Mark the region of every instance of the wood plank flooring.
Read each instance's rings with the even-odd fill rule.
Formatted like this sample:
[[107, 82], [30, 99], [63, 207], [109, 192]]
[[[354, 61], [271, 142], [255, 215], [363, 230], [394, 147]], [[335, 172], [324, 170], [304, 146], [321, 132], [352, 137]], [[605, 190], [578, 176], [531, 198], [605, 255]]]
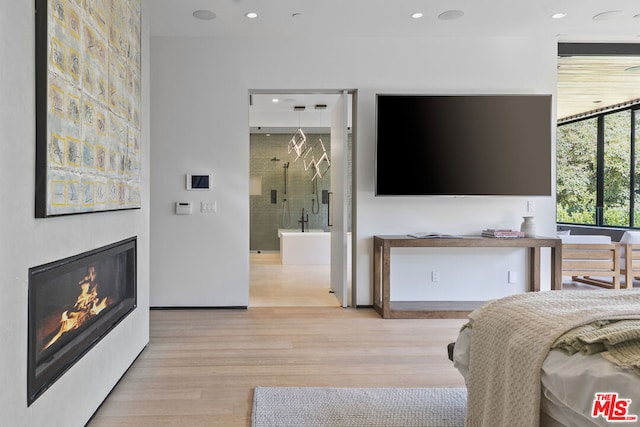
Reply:
[[250, 307], [292, 306], [296, 307], [307, 306], [315, 306], [336, 307], [340, 305], [334, 294], [330, 293], [330, 265], [281, 265], [279, 253], [250, 253], [251, 262], [250, 279]]
[[[314, 306], [315, 302], [303, 307], [301, 302], [280, 302], [271, 307], [268, 298], [261, 300], [255, 295], [252, 282], [251, 306], [246, 310], [152, 310], [150, 321], [150, 343], [87, 425], [91, 427], [118, 426], [249, 426], [253, 388], [259, 386], [384, 387], [464, 387], [463, 379], [447, 358], [446, 345], [455, 339], [464, 319], [382, 319], [371, 309], [344, 309], [334, 305]], [[252, 280], [255, 266], [260, 263], [252, 263]], [[304, 283], [307, 275], [297, 280]]]

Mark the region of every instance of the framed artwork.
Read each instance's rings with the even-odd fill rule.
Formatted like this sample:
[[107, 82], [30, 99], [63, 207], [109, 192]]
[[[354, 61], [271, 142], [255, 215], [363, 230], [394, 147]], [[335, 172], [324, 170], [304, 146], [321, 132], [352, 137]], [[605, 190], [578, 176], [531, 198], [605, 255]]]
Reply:
[[115, 210], [140, 208], [141, 72], [141, 13], [140, 0], [36, 0], [36, 217], [40, 218], [53, 216]]

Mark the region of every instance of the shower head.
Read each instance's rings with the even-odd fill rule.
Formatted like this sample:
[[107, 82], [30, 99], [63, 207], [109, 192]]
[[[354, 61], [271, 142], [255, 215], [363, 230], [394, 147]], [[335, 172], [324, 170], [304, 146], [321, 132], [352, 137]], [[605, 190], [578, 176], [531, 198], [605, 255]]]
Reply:
[[276, 157], [272, 157], [274, 158], [270, 159], [270, 161], [275, 162], [275, 161], [279, 161], [281, 160]]
[[283, 165], [283, 168], [288, 169], [289, 165], [289, 162], [285, 162]]

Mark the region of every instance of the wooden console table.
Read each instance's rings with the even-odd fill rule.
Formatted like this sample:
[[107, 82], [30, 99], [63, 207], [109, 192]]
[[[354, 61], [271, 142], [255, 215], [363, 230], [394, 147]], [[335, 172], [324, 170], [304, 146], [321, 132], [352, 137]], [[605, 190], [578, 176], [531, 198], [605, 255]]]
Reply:
[[562, 281], [561, 267], [562, 248], [560, 239], [540, 237], [532, 238], [488, 238], [477, 236], [467, 236], [455, 238], [415, 238], [407, 236], [374, 236], [373, 291], [373, 307], [384, 318], [459, 318], [464, 317], [471, 311], [479, 306], [484, 302], [464, 301], [428, 301], [394, 302], [390, 301], [390, 289], [391, 247], [487, 247], [491, 248], [500, 247], [529, 248], [529, 273], [530, 281], [528, 291], [540, 291], [540, 248], [545, 247], [551, 248], [551, 290], [561, 289]]

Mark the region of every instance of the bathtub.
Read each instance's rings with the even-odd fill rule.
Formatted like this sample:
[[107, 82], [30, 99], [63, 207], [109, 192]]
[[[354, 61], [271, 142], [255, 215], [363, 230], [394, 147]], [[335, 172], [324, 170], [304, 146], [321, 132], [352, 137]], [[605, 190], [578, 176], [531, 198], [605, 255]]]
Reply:
[[313, 229], [303, 232], [298, 229], [279, 229], [278, 234], [280, 241], [280, 252], [282, 264], [311, 264], [320, 265], [324, 264], [329, 265], [331, 261], [331, 233], [325, 232], [321, 229]]

